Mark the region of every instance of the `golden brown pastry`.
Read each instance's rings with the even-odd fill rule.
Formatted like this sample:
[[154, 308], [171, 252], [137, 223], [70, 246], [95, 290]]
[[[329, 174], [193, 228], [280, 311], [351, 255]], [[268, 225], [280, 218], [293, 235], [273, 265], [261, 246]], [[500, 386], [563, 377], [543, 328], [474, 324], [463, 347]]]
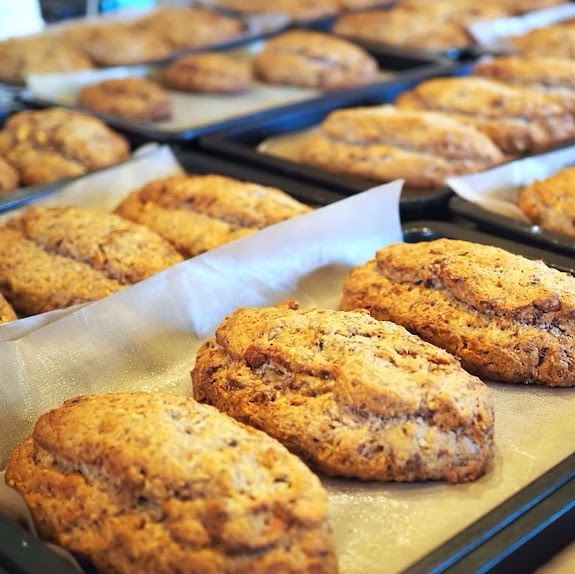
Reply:
[[166, 120], [171, 117], [171, 107], [167, 92], [158, 84], [144, 78], [132, 77], [109, 79], [83, 88], [78, 95], [78, 104], [88, 110], [137, 121], [157, 121]]
[[9, 118], [0, 132], [0, 152], [19, 173], [22, 183], [27, 185], [52, 182], [63, 178], [81, 175], [87, 172], [116, 163], [128, 157], [130, 151], [129, 144], [126, 139], [109, 128], [98, 119], [77, 111], [60, 108], [51, 108], [43, 110], [28, 110], [16, 113]]
[[575, 57], [575, 21], [572, 20], [534, 29], [522, 35], [511, 37], [509, 40], [514, 48], [521, 54], [525, 56], [550, 56], [560, 58], [571, 58]]
[[199, 8], [163, 8], [153, 12], [145, 18], [139, 21], [138, 26], [143, 30], [157, 34], [169, 45], [172, 51], [181, 49], [208, 46], [235, 39], [245, 33], [244, 23], [240, 20], [211, 10]]
[[503, 155], [489, 138], [474, 128], [452, 119], [444, 114], [419, 111], [402, 110], [390, 105], [368, 107], [333, 111], [322, 124], [316, 134], [307, 139], [299, 155], [302, 161], [324, 169], [380, 181], [387, 181], [402, 177], [410, 187], [436, 187], [442, 185], [447, 176], [480, 170], [504, 161]]
[[293, 199], [280, 190], [216, 175], [169, 176], [149, 183], [127, 196], [116, 209], [117, 213], [125, 218], [145, 225], [166, 239], [185, 257], [192, 257], [220, 245], [245, 236], [265, 227], [307, 212], [310, 208]]
[[362, 48], [342, 39], [318, 32], [307, 30], [293, 30], [280, 35], [268, 41], [264, 49], [254, 60], [254, 70], [258, 77], [266, 82], [277, 84], [290, 84], [327, 90], [343, 88], [367, 82], [375, 79], [378, 69], [377, 61]]
[[39, 418], [32, 434], [15, 449], [7, 466], [6, 479], [27, 501], [40, 536], [83, 556], [102, 573], [224, 573], [250, 574], [279, 572], [335, 574], [337, 568], [327, 521], [327, 496], [319, 481], [305, 465], [273, 439], [187, 397], [158, 393], [122, 393], [85, 396], [72, 399]]
[[546, 229], [559, 232], [575, 238], [575, 167], [568, 167], [545, 179], [533, 183], [523, 188], [518, 195], [517, 203], [519, 207], [531, 221]]
[[0, 228], [0, 290], [19, 313], [35, 314], [99, 299], [146, 278], [181, 261], [181, 257], [171, 245], [151, 230], [105, 211], [68, 207], [36, 208], [29, 209]]
[[378, 251], [375, 258], [352, 272], [345, 283], [341, 306], [343, 310], [366, 309], [377, 319], [394, 321], [433, 344], [443, 348], [460, 358], [465, 369], [476, 375], [497, 381], [513, 383], [534, 383], [550, 386], [575, 386], [575, 338], [573, 320], [575, 313], [575, 278], [548, 267], [541, 261], [532, 261], [495, 247], [454, 240], [442, 239], [430, 242], [391, 245]]
[[13, 166], [8, 163], [4, 158], [0, 157], [0, 195], [8, 193], [12, 191], [18, 187], [19, 183], [19, 177], [18, 173]]
[[18, 318], [13, 308], [4, 297], [0, 292], [0, 324], [6, 323], [17, 319]]
[[379, 322], [363, 312], [344, 312], [325, 309], [298, 310], [296, 304], [281, 307], [237, 310], [218, 327], [215, 338], [200, 348], [192, 375], [195, 399], [209, 403], [237, 419], [267, 432], [320, 471], [333, 475], [385, 481], [444, 480], [459, 482], [474, 480], [483, 473], [492, 456], [493, 412], [488, 389], [481, 381], [465, 372], [454, 357], [410, 334], [403, 328], [388, 322]]
[[575, 135], [575, 98], [566, 98], [563, 94], [543, 93], [525, 88], [509, 86], [492, 80], [478, 77], [451, 77], [427, 80], [411, 90], [402, 94], [395, 103], [403, 109], [422, 109], [445, 112], [453, 117], [470, 124], [487, 134], [504, 152], [511, 154], [524, 153], [539, 150], [564, 140]]
[[233, 94], [248, 91], [252, 88], [252, 75], [250, 66], [245, 62], [224, 53], [206, 52], [186, 55], [172, 62], [163, 73], [163, 81], [168, 87], [183, 91]]
[[318, 18], [332, 14], [338, 11], [339, 7], [339, 0], [275, 0], [271, 2], [268, 0], [222, 0], [218, 3], [224, 7], [234, 11], [247, 14], [254, 13], [281, 13], [297, 19], [313, 19]]
[[94, 68], [93, 62], [80, 50], [70, 43], [62, 41], [56, 36], [44, 35], [11, 39], [0, 42], [0, 79], [7, 82], [19, 84], [25, 83], [27, 75], [37, 73], [52, 73], [73, 71]]

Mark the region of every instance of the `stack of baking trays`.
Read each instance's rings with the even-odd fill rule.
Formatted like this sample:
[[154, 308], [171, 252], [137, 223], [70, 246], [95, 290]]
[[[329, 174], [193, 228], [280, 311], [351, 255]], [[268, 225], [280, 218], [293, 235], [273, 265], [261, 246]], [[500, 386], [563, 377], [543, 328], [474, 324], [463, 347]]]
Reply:
[[333, 0], [260, 2], [203, 0], [195, 5], [61, 25], [37, 37], [0, 43], [0, 74], [5, 83], [0, 132], [0, 393], [3, 419], [0, 457], [0, 573], [73, 572], [339, 572], [345, 574], [401, 572], [531, 572], [557, 555], [545, 571], [572, 572], [575, 534], [575, 347], [572, 322], [575, 311], [574, 173], [575, 157], [575, 63], [565, 54], [510, 54], [533, 30], [571, 18], [571, 4], [548, 0], [364, 2]]

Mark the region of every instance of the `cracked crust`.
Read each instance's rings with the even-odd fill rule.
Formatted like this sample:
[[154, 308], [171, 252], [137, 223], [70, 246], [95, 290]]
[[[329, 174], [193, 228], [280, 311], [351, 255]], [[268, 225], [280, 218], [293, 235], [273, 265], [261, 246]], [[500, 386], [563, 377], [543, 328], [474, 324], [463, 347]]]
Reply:
[[376, 77], [378, 70], [378, 62], [362, 48], [342, 39], [318, 32], [305, 30], [290, 31], [268, 41], [264, 49], [254, 60], [254, 70], [259, 78], [270, 83], [295, 85], [330, 90], [347, 87], [368, 82]]
[[185, 257], [192, 257], [220, 245], [245, 236], [262, 228], [307, 212], [310, 208], [293, 199], [280, 190], [216, 175], [196, 175], [192, 176], [174, 176], [156, 180], [129, 194], [116, 209], [117, 213], [127, 219], [146, 225], [166, 239]]
[[168, 87], [184, 91], [216, 93], [238, 93], [249, 91], [252, 87], [252, 75], [250, 66], [245, 62], [226, 54], [211, 52], [205, 52], [198, 54], [191, 54], [178, 59], [171, 63], [164, 72], [163, 81]]
[[14, 310], [2, 294], [0, 292], [0, 324], [9, 322], [17, 319], [18, 318]]
[[440, 187], [447, 176], [478, 171], [502, 162], [505, 157], [488, 137], [473, 127], [466, 125], [443, 114], [421, 111], [402, 110], [389, 105], [339, 110], [331, 113], [322, 123], [318, 132], [307, 140], [300, 155], [302, 161], [325, 169], [381, 181], [403, 178], [410, 187]]
[[519, 207], [531, 221], [547, 229], [565, 234], [571, 237], [575, 237], [575, 167], [569, 167], [543, 180], [537, 181], [523, 188], [518, 195], [517, 203]]
[[397, 98], [397, 105], [404, 109], [424, 109], [443, 112], [472, 125], [487, 135], [505, 152], [510, 154], [525, 153], [545, 148], [575, 135], [575, 97], [569, 99], [563, 94], [539, 92], [523, 88], [510, 86], [481, 77], [451, 77], [428, 80]]
[[17, 171], [4, 158], [0, 156], [0, 195], [8, 193], [12, 191], [18, 187], [20, 178]]
[[346, 281], [340, 307], [345, 310], [364, 308], [376, 319], [393, 321], [459, 357], [467, 370], [483, 378], [512, 383], [535, 383], [550, 386], [575, 386], [575, 358], [572, 323], [575, 312], [575, 278], [548, 267], [541, 261], [532, 261], [495, 247], [454, 240], [442, 239], [436, 241], [413, 244], [396, 244], [378, 251], [375, 259], [354, 270]]
[[167, 92], [158, 84], [145, 78], [129, 77], [106, 80], [94, 85], [87, 86], [80, 91], [78, 97], [79, 105], [89, 110], [133, 120], [146, 121], [154, 121], [167, 120], [172, 116]]
[[120, 393], [85, 396], [72, 399], [38, 418], [32, 436], [24, 440], [12, 454], [6, 472], [6, 482], [20, 493], [28, 504], [40, 535], [88, 559], [99, 571], [119, 573], [140, 572], [184, 572], [258, 574], [275, 572], [306, 573], [335, 573], [337, 569], [327, 522], [327, 496], [317, 478], [295, 457], [269, 436], [236, 422], [208, 406], [198, 404], [190, 398], [158, 393]]
[[18, 170], [23, 184], [36, 184], [52, 182], [67, 177], [72, 177], [116, 163], [128, 157], [130, 150], [128, 142], [124, 137], [110, 129], [98, 119], [77, 111], [60, 108], [50, 108], [45, 110], [28, 110], [16, 113], [9, 118], [0, 132], [0, 153]]
[[192, 375], [194, 395], [200, 401], [210, 403], [226, 413], [275, 437], [318, 470], [331, 475], [386, 481], [444, 480], [462, 482], [473, 480], [483, 474], [492, 456], [493, 412], [487, 387], [478, 379], [465, 372], [454, 357], [389, 322], [379, 322], [364, 312], [345, 312], [322, 309], [301, 310], [292, 302], [284, 307], [237, 310], [219, 326], [215, 338], [200, 348]]
[[69, 207], [31, 208], [18, 217], [9, 220], [0, 230], [0, 289], [11, 302], [15, 309], [24, 314], [33, 314], [99, 299], [148, 277], [182, 260], [181, 256], [167, 242], [150, 230], [102, 210], [93, 210]]

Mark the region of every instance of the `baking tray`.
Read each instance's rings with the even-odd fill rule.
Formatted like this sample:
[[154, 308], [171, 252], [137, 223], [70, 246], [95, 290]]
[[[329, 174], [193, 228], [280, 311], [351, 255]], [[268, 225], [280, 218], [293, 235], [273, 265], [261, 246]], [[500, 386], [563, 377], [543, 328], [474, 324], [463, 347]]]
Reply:
[[[508, 497], [504, 502], [464, 530], [405, 570], [412, 573], [427, 572], [517, 572], [531, 571], [539, 561], [544, 562], [548, 557], [548, 553], [558, 551], [560, 547], [575, 538], [574, 502], [575, 474], [575, 446], [572, 441], [566, 443], [562, 452], [572, 451], [564, 460], [542, 468], [541, 473], [529, 485]], [[497, 245], [532, 258], [544, 258], [549, 264], [574, 273], [575, 263], [573, 259], [493, 237], [462, 226], [432, 221], [403, 226], [404, 238], [408, 241], [432, 240], [441, 236]], [[47, 567], [40, 553], [40, 546], [33, 538], [26, 542], [25, 557], [17, 540], [22, 534], [13, 523], [6, 522], [8, 533], [15, 544], [11, 544], [8, 535], [0, 537], [9, 543], [0, 544], [0, 565], [12, 564], [15, 568], [7, 572], [47, 572]], [[375, 541], [386, 533], [376, 530], [372, 535]], [[529, 569], [520, 569], [521, 560], [528, 560]], [[400, 485], [402, 490], [411, 489], [410, 485]], [[420, 493], [424, 498], [426, 488]]]
[[[377, 182], [335, 173], [258, 152], [257, 147], [261, 142], [270, 137], [306, 129], [318, 124], [332, 111], [339, 108], [374, 105], [391, 102], [401, 93], [413, 87], [422, 81], [435, 76], [452, 75], [466, 75], [472, 70], [472, 64], [454, 64], [437, 63], [424, 69], [408, 72], [385, 84], [361, 87], [327, 95], [315, 101], [292, 106], [288, 109], [283, 109], [281, 115], [257, 119], [239, 126], [201, 137], [198, 143], [201, 147], [221, 156], [233, 158], [235, 161], [256, 166], [269, 171], [315, 183], [340, 194], [350, 195], [373, 187]], [[439, 207], [445, 206], [452, 192], [445, 186], [434, 190], [423, 190], [405, 187], [400, 202], [403, 213], [410, 216], [419, 216]]]
[[[191, 94], [183, 92], [168, 90], [174, 111], [174, 119], [164, 122], [141, 122], [93, 112], [109, 124], [127, 133], [133, 134], [142, 140], [164, 142], [176, 142], [190, 140], [205, 134], [238, 126], [247, 121], [258, 119], [274, 118], [301, 102], [310, 102], [326, 94], [315, 89], [257, 83], [255, 89], [245, 94], [224, 95], [220, 94]], [[436, 59], [415, 55], [409, 55], [394, 49], [385, 50], [379, 47], [358, 43], [375, 57], [381, 69], [392, 74], [383, 75], [370, 85], [383, 85], [412, 70], [426, 69], [437, 64]], [[81, 74], [70, 74], [67, 85], [66, 75], [55, 76], [54, 87], [50, 88], [52, 94], [44, 95], [25, 90], [19, 95], [24, 104], [35, 107], [47, 107], [55, 105], [78, 108], [75, 102], [80, 83], [86, 83]], [[125, 67], [105, 70], [90, 76], [90, 84], [111, 76], [135, 75], [159, 78], [164, 69], [165, 65]], [[234, 48], [227, 47], [221, 50], [243, 59], [252, 57], [263, 48], [265, 37]], [[348, 93], [348, 89], [340, 91]]]

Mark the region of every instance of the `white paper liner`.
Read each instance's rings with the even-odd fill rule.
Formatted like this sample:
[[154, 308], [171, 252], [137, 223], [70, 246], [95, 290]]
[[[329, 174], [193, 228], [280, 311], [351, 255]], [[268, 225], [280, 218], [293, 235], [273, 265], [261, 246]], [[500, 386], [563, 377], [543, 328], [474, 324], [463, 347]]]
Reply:
[[508, 39], [509, 37], [522, 35], [534, 29], [543, 27], [570, 19], [575, 18], [575, 6], [571, 2], [553, 7], [528, 13], [518, 16], [485, 21], [474, 22], [468, 26], [469, 31], [479, 46], [491, 52], [498, 53], [506, 53], [514, 50]]
[[559, 150], [527, 158], [516, 160], [504, 165], [478, 173], [463, 176], [447, 178], [447, 184], [457, 195], [494, 213], [506, 216], [520, 222], [530, 222], [517, 205], [517, 196], [521, 189], [537, 180], [545, 179], [565, 167], [575, 164], [575, 146], [570, 146]]

